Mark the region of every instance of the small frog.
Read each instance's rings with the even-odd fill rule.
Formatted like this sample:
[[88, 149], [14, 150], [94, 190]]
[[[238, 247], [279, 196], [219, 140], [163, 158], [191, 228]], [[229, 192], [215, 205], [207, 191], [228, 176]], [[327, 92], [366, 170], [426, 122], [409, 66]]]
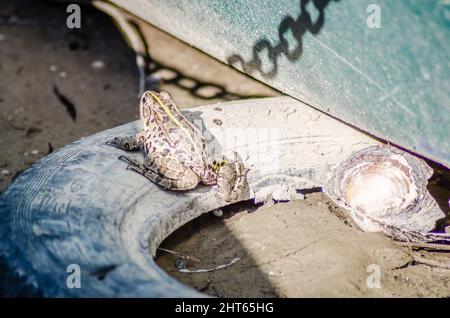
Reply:
[[246, 176], [249, 169], [245, 168], [235, 152], [233, 152], [233, 162], [222, 156], [209, 156], [206, 152], [206, 142], [199, 129], [184, 117], [167, 92], [159, 92], [147, 91], [142, 96], [140, 103], [140, 118], [143, 123], [143, 130], [135, 136], [116, 137], [106, 143], [124, 150], [130, 151], [137, 150], [143, 147], [145, 155], [143, 164], [134, 158], [120, 156], [119, 159], [128, 163], [128, 168], [144, 176], [153, 182], [169, 190], [181, 191], [195, 188], [199, 183], [218, 186], [218, 195], [227, 202], [240, 200], [244, 195], [247, 184]]

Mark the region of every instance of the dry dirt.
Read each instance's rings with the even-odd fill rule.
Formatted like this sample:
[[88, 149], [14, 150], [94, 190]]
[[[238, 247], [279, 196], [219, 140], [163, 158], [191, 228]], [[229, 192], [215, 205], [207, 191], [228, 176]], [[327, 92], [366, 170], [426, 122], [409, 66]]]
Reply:
[[[180, 257], [160, 250], [157, 256], [158, 264], [179, 280], [213, 296], [226, 297], [406, 297], [448, 297], [450, 293], [450, 269], [432, 267], [415, 262], [408, 249], [400, 246], [380, 234], [363, 233], [342, 219], [337, 207], [333, 206], [322, 193], [314, 193], [307, 196], [305, 200], [255, 208], [250, 204], [227, 207], [222, 218], [209, 214], [192, 222], [176, 232], [162, 244], [163, 248], [179, 252], [194, 259], [187, 259], [187, 267], [193, 270], [201, 268], [209, 269], [228, 262], [238, 256], [241, 260], [227, 268], [207, 273], [182, 273], [177, 271], [175, 264]], [[426, 253], [425, 257], [448, 265], [448, 254]], [[379, 270], [379, 285], [374, 271]]]
[[[312, 193], [303, 201], [255, 207], [248, 203], [235, 205], [224, 209], [224, 217], [205, 215], [184, 226], [165, 241], [163, 247], [199, 259], [187, 262], [188, 269], [209, 268], [228, 262], [237, 256], [242, 259], [228, 268], [208, 273], [185, 274], [177, 271], [174, 264], [181, 258], [165, 252], [157, 253], [157, 263], [179, 280], [211, 295], [226, 297], [259, 296], [263, 297], [332, 296], [355, 297], [406, 296], [419, 297], [450, 296], [450, 270], [437, 266], [429, 266], [413, 260], [409, 250], [380, 235], [363, 233], [348, 224], [340, 212], [320, 193]], [[137, 103], [138, 81], [134, 55], [108, 17], [88, 7], [82, 7], [82, 29], [74, 32], [65, 27], [65, 5], [45, 2], [0, 0], [0, 114], [0, 192], [7, 188], [16, 175], [50, 152], [84, 136], [134, 120], [137, 115]], [[138, 21], [149, 45], [150, 54], [156, 66], [153, 76], [161, 79], [159, 88], [169, 91], [181, 108], [252, 96], [275, 96], [279, 93], [218, 62], [155, 28]], [[414, 253], [443, 265], [448, 264], [449, 253], [435, 254], [423, 251]], [[199, 90], [184, 89], [184, 83], [199, 83]], [[380, 285], [371, 271], [380, 268]], [[93, 68], [94, 61], [102, 61], [104, 68]], [[381, 288], [368, 288], [367, 280], [372, 283]]]

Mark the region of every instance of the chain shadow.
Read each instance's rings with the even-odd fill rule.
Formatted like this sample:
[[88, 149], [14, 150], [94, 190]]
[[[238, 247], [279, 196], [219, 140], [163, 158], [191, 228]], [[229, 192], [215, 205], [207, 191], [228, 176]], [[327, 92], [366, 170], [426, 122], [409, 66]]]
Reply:
[[[130, 25], [135, 28], [141, 40], [144, 45], [145, 51], [143, 58], [146, 65], [145, 72], [145, 76], [147, 80], [147, 85], [151, 87], [155, 83], [151, 83], [153, 74], [160, 71], [165, 71], [173, 75], [166, 78], [160, 78], [161, 84], [172, 84], [188, 92], [194, 97], [206, 100], [218, 99], [231, 100], [258, 98], [268, 97], [267, 95], [245, 94], [240, 94], [228, 91], [226, 87], [220, 84], [208, 81], [204, 81], [188, 75], [177, 69], [164, 64], [154, 58], [150, 54], [148, 42], [138, 24], [131, 20], [129, 20]], [[215, 93], [207, 94], [201, 93], [201, 91], [207, 89], [209, 89]]]
[[[278, 61], [281, 56], [285, 56], [290, 62], [294, 62], [300, 59], [303, 53], [303, 45], [302, 38], [308, 31], [313, 35], [317, 35], [321, 30], [325, 23], [325, 9], [330, 2], [340, 0], [300, 0], [300, 6], [301, 12], [296, 19], [289, 15], [285, 16], [278, 26], [278, 34], [279, 40], [277, 44], [273, 46], [268, 39], [264, 37], [260, 39], [253, 45], [252, 52], [252, 58], [247, 61], [239, 54], [233, 54], [227, 58], [227, 63], [234, 67], [239, 66], [245, 73], [250, 75], [257, 71], [263, 78], [268, 79], [274, 78], [278, 72]], [[263, 70], [263, 63], [259, 55], [266, 49], [269, 61], [270, 70], [267, 71]], [[311, 16], [306, 7], [311, 1], [319, 13], [315, 22], [313, 22]], [[289, 43], [285, 36], [288, 31], [291, 31], [297, 43], [297, 45], [291, 50], [289, 50]]]

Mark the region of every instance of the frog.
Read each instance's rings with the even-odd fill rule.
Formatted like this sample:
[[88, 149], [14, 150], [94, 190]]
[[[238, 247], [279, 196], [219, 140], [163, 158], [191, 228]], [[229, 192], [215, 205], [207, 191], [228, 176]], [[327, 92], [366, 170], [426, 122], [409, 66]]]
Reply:
[[226, 202], [238, 201], [244, 198], [248, 187], [247, 176], [249, 169], [245, 167], [237, 153], [233, 151], [233, 161], [223, 155], [208, 154], [206, 150], [206, 141], [199, 128], [188, 120], [181, 112], [179, 108], [173, 101], [168, 92], [145, 91], [142, 95], [139, 106], [140, 112], [140, 118], [143, 128], [136, 135], [128, 136], [117, 136], [108, 141], [107, 144], [126, 151], [135, 151], [143, 149], [144, 159], [142, 163], [135, 157], [121, 155], [119, 159], [127, 163], [127, 168], [145, 177], [151, 181], [167, 190], [178, 191], [186, 191], [194, 189], [200, 184], [211, 186], [217, 185], [217, 196]]

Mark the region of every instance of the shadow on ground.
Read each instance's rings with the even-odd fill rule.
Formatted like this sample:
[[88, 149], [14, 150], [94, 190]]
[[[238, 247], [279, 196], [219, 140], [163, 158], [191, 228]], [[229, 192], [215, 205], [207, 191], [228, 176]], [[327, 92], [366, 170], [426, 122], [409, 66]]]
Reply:
[[[450, 271], [444, 268], [428, 266], [414, 261], [407, 248], [402, 247], [380, 234], [361, 232], [345, 219], [345, 214], [321, 193], [310, 193], [304, 200], [257, 207], [237, 204], [224, 209], [224, 218], [218, 218], [210, 214], [202, 216], [181, 228], [163, 242], [161, 247], [192, 257], [199, 261], [188, 261], [188, 269], [212, 268], [239, 256], [242, 260], [227, 268], [207, 273], [181, 273], [176, 270], [176, 263], [181, 257], [162, 251], [157, 254], [157, 263], [171, 275], [180, 281], [212, 296], [225, 297], [420, 297], [437, 297], [448, 296], [450, 292]], [[449, 259], [447, 253], [424, 253], [427, 258], [446, 264]]]

